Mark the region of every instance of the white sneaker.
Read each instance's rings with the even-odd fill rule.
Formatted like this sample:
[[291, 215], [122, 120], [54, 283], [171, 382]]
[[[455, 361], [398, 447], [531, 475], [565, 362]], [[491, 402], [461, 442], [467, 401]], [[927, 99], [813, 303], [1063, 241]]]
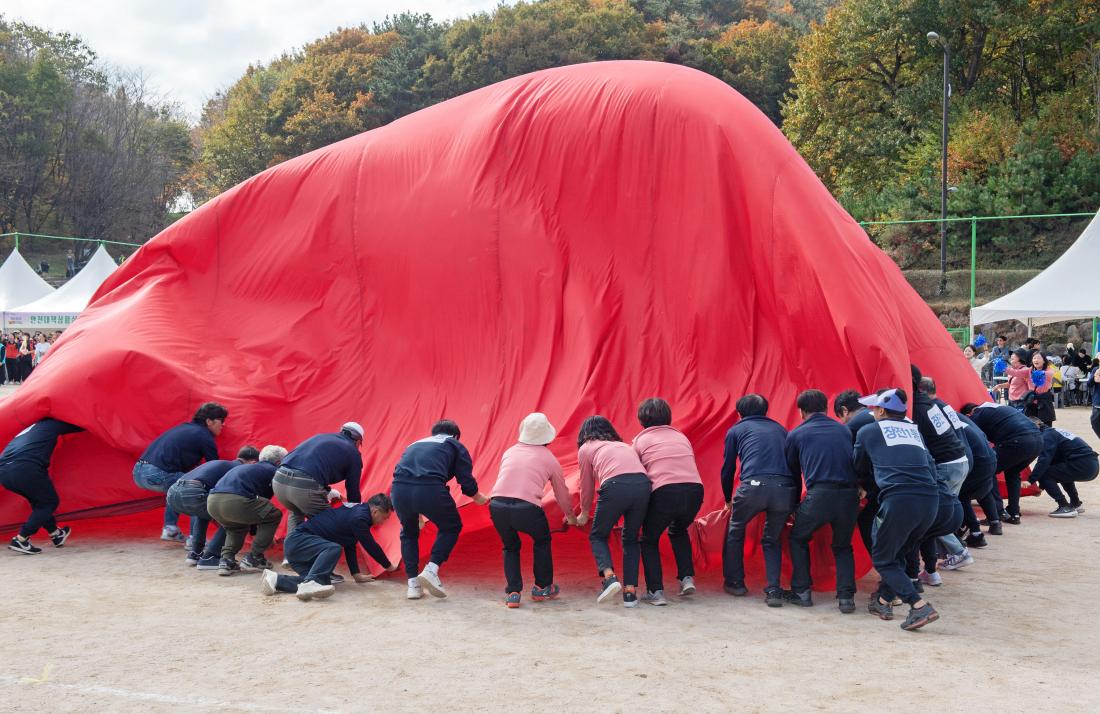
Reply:
[[942, 578], [938, 572], [930, 573], [923, 570], [919, 574], [919, 578], [920, 582], [930, 586], [937, 587], [943, 584]]
[[639, 599], [648, 604], [656, 606], [666, 606], [668, 602], [664, 595], [663, 590], [657, 590], [659, 591], [645, 592]]
[[265, 569], [261, 576], [261, 581], [260, 585], [261, 591], [264, 595], [274, 595], [276, 592], [277, 575], [273, 570]]
[[447, 594], [441, 581], [437, 573], [431, 571], [426, 568], [417, 575], [418, 583], [435, 597], [441, 598], [445, 598]]
[[186, 539], [178, 527], [171, 526], [167, 526], [162, 529], [160, 537], [161, 540], [165, 541], [178, 542], [183, 543]]
[[690, 596], [696, 592], [696, 587], [692, 576], [687, 576], [680, 580], [680, 596]]
[[423, 596], [423, 590], [419, 584], [409, 584], [407, 592], [407, 599], [412, 600], [420, 600]]
[[314, 581], [306, 581], [299, 584], [296, 593], [299, 600], [306, 601], [315, 598], [322, 599], [330, 596], [336, 591], [333, 585], [323, 585]]
[[973, 557], [969, 554], [968, 550], [964, 550], [963, 553], [956, 555], [948, 555], [937, 567], [948, 570], [954, 570], [963, 568], [974, 563]]

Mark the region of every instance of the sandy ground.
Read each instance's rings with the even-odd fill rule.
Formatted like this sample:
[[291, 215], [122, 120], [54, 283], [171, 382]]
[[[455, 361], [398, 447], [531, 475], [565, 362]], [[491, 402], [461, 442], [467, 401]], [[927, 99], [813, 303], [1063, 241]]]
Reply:
[[[874, 573], [861, 580], [857, 614], [841, 616], [828, 594], [819, 594], [815, 608], [766, 608], [758, 592], [738, 600], [722, 594], [715, 570], [700, 575], [700, 594], [665, 608], [597, 606], [584, 535], [573, 531], [554, 541], [562, 600], [509, 610], [500, 604], [502, 581], [497, 562], [473, 562], [469, 556], [486, 550], [488, 533], [465, 536], [443, 574], [451, 596], [444, 600], [405, 601], [403, 577], [339, 586], [334, 598], [304, 604], [292, 596], [263, 597], [255, 574], [224, 578], [184, 567], [182, 549], [156, 540], [158, 513], [144, 514], [123, 540], [112, 535], [111, 521], [77, 522], [70, 545], [32, 558], [9, 553], [0, 559], [5, 607], [0, 616], [0, 711], [502, 711], [889, 711], [912, 707], [935, 711], [1100, 711], [1100, 683], [1096, 660], [1100, 631], [1087, 603], [1100, 589], [1096, 558], [1100, 541], [1100, 487], [1093, 481], [1081, 490], [1090, 512], [1069, 522], [1045, 517], [1053, 504], [1046, 496], [1024, 499], [1024, 522], [976, 553], [974, 566], [944, 575], [945, 585], [928, 593], [943, 619], [914, 634], [865, 613]], [[1088, 427], [1088, 409], [1060, 411], [1058, 424], [1097, 442]], [[147, 525], [148, 539], [135, 536]]]

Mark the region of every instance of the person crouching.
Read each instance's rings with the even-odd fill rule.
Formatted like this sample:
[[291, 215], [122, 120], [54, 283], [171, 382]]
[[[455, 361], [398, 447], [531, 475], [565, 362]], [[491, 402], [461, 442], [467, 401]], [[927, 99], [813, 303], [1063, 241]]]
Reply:
[[[231, 576], [240, 571], [251, 572], [272, 567], [263, 554], [273, 542], [276, 530], [282, 519], [282, 512], [269, 500], [273, 497], [272, 480], [280, 463], [288, 452], [284, 447], [269, 444], [261, 450], [258, 463], [237, 466], [227, 472], [207, 496], [207, 511], [225, 529], [226, 537], [221, 552], [218, 576]], [[246, 535], [252, 525], [258, 526], [249, 552], [238, 565], [235, 557], [243, 546]]]

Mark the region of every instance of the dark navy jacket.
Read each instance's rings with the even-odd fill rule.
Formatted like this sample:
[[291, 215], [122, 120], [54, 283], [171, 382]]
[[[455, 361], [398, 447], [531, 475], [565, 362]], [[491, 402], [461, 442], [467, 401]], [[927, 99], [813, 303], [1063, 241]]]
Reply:
[[987, 472], [994, 475], [996, 471], [996, 453], [990, 445], [987, 436], [969, 417], [961, 414], [955, 415], [964, 425], [963, 435], [973, 455], [971, 473], [982, 473]]
[[209, 492], [229, 470], [243, 463], [238, 460], [222, 460], [218, 460], [208, 461], [187, 473], [186, 478], [192, 480], [200, 481]]
[[269, 499], [273, 497], [272, 480], [277, 468], [272, 462], [260, 462], [253, 464], [241, 464], [229, 470], [209, 493], [221, 493], [234, 494], [247, 498], [263, 497]]
[[353, 440], [341, 433], [324, 433], [311, 437], [300, 444], [283, 459], [282, 466], [304, 472], [312, 477], [324, 488], [344, 480], [347, 502], [361, 502], [360, 484], [363, 468], [362, 457]]
[[738, 459], [741, 465], [740, 479], [775, 476], [791, 477], [785, 454], [787, 432], [779, 423], [765, 416], [751, 416], [743, 418], [728, 431], [725, 439], [724, 460], [721, 472], [721, 482], [726, 502], [731, 502], [733, 495], [733, 482]]
[[360, 544], [373, 559], [385, 568], [391, 567], [391, 563], [373, 537], [371, 530], [372, 522], [370, 507], [364, 502], [354, 506], [329, 508], [308, 519], [298, 530], [315, 535], [326, 540], [343, 546], [350, 574], [360, 573], [355, 544]]
[[1043, 449], [1029, 478], [1032, 482], [1040, 481], [1050, 466], [1082, 458], [1097, 459], [1097, 453], [1091, 449], [1085, 441], [1071, 432], [1054, 428], [1044, 428], [1042, 432]]
[[153, 465], [169, 473], [187, 472], [195, 468], [199, 463], [218, 459], [217, 449], [213, 433], [203, 424], [189, 422], [171, 428], [153, 441], [139, 459]]
[[874, 423], [874, 416], [870, 409], [862, 408], [848, 421], [846, 425], [851, 432], [853, 442], [860, 429], [868, 424]]
[[821, 413], [814, 413], [788, 434], [785, 450], [788, 466], [793, 476], [803, 475], [807, 491], [819, 484], [833, 484], [855, 488], [857, 484], [852, 461], [852, 435], [847, 426]]
[[1004, 405], [988, 404], [983, 404], [973, 410], [970, 415], [971, 420], [983, 431], [991, 442], [996, 445], [1019, 438], [1039, 438], [1039, 430], [1037, 426], [1019, 411], [1012, 407]]
[[913, 398], [913, 420], [917, 426], [928, 450], [937, 464], [953, 462], [966, 456], [965, 450], [951, 420], [938, 404], [924, 392], [917, 391]]
[[22, 462], [47, 470], [58, 439], [61, 435], [83, 431], [83, 428], [52, 418], [45, 418], [23, 430], [9, 443], [0, 456], [0, 467], [15, 462]]
[[915, 424], [908, 419], [900, 420], [889, 419], [872, 423], [861, 428], [856, 437], [853, 452], [853, 461], [857, 472], [873, 470], [874, 478], [880, 490], [880, 500], [896, 495], [938, 496], [939, 488], [935, 466]]
[[457, 479], [463, 494], [470, 497], [478, 492], [478, 486], [472, 472], [472, 460], [465, 446], [455, 438], [447, 435], [435, 435], [415, 442], [407, 447], [394, 470], [394, 483], [408, 483], [413, 484], [436, 483], [443, 486], [452, 478]]

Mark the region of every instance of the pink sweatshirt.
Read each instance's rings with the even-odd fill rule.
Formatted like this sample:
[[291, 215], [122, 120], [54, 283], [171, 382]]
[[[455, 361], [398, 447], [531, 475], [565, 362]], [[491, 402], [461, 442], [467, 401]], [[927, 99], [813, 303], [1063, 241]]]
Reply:
[[1032, 389], [1032, 385], [1030, 377], [1031, 371], [1030, 367], [1007, 367], [1006, 372], [1009, 378], [1008, 383], [1008, 399], [1012, 401], [1022, 400], [1026, 395]]
[[579, 448], [578, 457], [580, 472], [580, 505], [582, 512], [591, 513], [590, 507], [594, 498], [597, 484], [602, 485], [604, 481], [619, 475], [633, 473], [645, 475], [645, 469], [633, 447], [622, 442], [608, 441], [588, 441]]
[[507, 497], [521, 499], [541, 507], [547, 481], [551, 483], [555, 499], [565, 515], [573, 515], [570, 496], [564, 480], [562, 467], [551, 451], [546, 446], [517, 443], [504, 453], [496, 482], [491, 493], [491, 497]]
[[670, 426], [656, 426], [645, 429], [636, 436], [632, 445], [652, 482], [651, 486], [654, 491], [663, 486], [680, 483], [701, 483], [700, 477], [691, 444], [684, 434]]

